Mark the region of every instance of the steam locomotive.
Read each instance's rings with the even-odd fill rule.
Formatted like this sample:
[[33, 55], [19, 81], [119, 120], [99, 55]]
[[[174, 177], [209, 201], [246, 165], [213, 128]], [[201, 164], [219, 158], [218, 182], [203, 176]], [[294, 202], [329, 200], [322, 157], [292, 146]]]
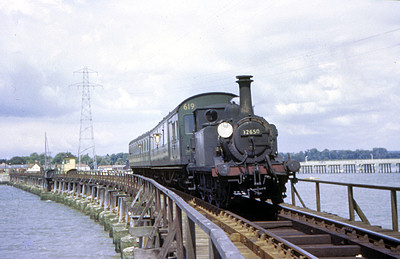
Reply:
[[196, 195], [209, 202], [221, 207], [227, 207], [234, 196], [247, 196], [264, 200], [270, 200], [274, 205], [283, 202], [286, 190], [285, 185], [290, 177], [295, 178], [295, 174], [300, 168], [299, 162], [291, 159], [284, 161], [278, 156], [277, 143], [278, 132], [275, 125], [269, 123], [263, 118], [254, 114], [252, 105], [250, 85], [253, 81], [251, 76], [236, 76], [240, 94], [240, 106], [232, 101], [236, 94], [218, 92], [195, 95], [183, 101], [160, 122], [152, 129], [129, 143], [129, 164], [134, 173], [141, 174], [155, 179], [162, 184], [178, 188]]

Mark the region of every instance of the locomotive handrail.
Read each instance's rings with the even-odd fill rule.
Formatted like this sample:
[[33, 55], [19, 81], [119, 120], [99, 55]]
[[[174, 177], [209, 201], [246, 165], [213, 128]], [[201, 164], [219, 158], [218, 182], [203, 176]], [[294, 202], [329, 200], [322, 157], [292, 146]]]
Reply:
[[[399, 231], [398, 218], [397, 193], [395, 192], [400, 191], [400, 187], [383, 186], [364, 184], [348, 183], [328, 181], [323, 180], [311, 179], [296, 179], [296, 181], [303, 182], [308, 182], [315, 183], [316, 197], [316, 207], [318, 212], [321, 212], [321, 203], [320, 188], [320, 184], [326, 184], [333, 185], [346, 186], [347, 188], [348, 203], [349, 209], [349, 220], [354, 221], [355, 219], [355, 211], [362, 221], [368, 224], [370, 224], [367, 218], [362, 210], [354, 198], [353, 191], [353, 187], [360, 188], [390, 191], [391, 199], [391, 207], [392, 229], [394, 231]], [[293, 179], [290, 179], [291, 183], [291, 193], [292, 205], [296, 206], [296, 198], [297, 196], [303, 207], [306, 208], [305, 204], [297, 190], [294, 184]]]

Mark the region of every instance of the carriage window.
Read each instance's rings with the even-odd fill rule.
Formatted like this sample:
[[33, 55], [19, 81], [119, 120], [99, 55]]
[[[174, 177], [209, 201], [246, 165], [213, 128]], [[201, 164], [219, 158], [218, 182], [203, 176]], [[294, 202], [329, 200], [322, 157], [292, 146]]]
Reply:
[[164, 125], [163, 123], [162, 134], [162, 141], [163, 147], [165, 144], [165, 134], [164, 129]]
[[177, 123], [173, 122], [171, 123], [172, 135], [172, 141], [175, 141], [176, 139], [176, 129], [175, 124]]
[[185, 133], [188, 134], [192, 134], [194, 129], [194, 118], [193, 114], [186, 114], [188, 115], [184, 115], [184, 123]]

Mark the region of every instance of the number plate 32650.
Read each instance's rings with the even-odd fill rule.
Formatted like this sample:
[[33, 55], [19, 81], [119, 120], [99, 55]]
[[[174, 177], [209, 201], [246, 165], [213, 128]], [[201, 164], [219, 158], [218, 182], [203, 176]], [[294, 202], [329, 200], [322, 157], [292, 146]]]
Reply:
[[260, 135], [262, 134], [260, 129], [243, 129], [245, 130], [241, 130], [241, 136], [247, 136], [256, 135]]

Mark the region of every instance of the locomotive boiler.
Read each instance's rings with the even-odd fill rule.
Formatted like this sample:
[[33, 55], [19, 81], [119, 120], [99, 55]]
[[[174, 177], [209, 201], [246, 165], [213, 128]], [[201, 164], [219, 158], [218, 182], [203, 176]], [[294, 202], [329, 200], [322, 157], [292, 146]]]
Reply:
[[129, 143], [129, 163], [134, 173], [142, 174], [155, 179], [161, 183], [181, 189], [196, 195], [218, 206], [226, 207], [234, 196], [247, 196], [271, 201], [275, 204], [282, 203], [286, 190], [285, 185], [290, 177], [294, 177], [300, 166], [299, 162], [291, 159], [284, 161], [278, 156], [277, 143], [278, 132], [275, 125], [269, 123], [263, 118], [254, 114], [252, 103], [250, 86], [253, 81], [251, 76], [237, 76], [240, 95], [240, 104], [236, 104], [232, 100], [236, 95], [229, 93], [208, 93], [192, 96], [181, 103], [171, 112], [154, 128]]

